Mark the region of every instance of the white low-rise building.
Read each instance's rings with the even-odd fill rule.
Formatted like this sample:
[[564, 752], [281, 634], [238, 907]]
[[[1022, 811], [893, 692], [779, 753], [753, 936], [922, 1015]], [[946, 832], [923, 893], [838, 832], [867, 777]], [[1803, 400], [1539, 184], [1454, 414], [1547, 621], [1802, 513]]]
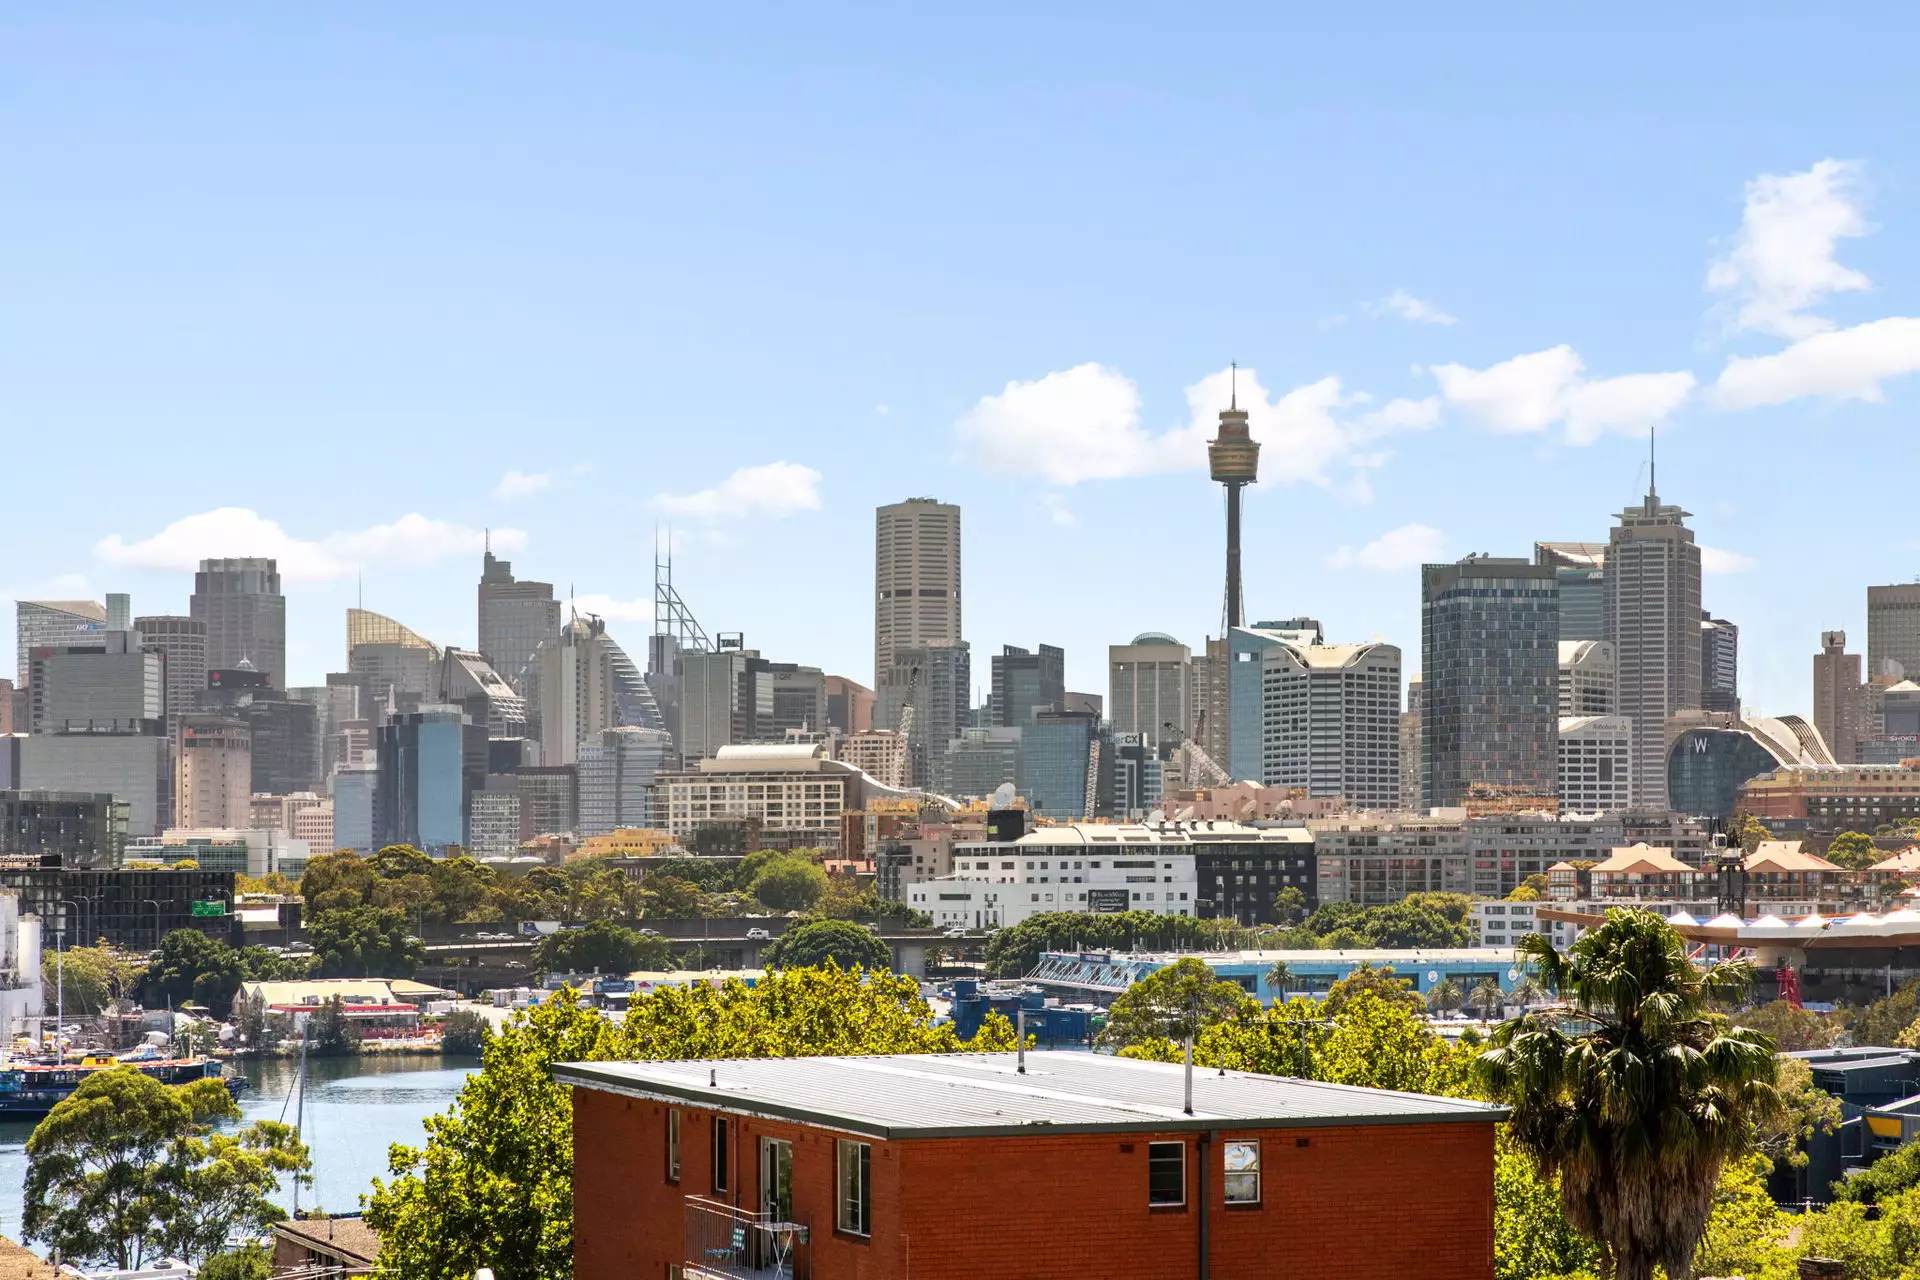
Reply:
[[1139, 824], [1064, 824], [1035, 830], [1014, 841], [955, 844], [952, 875], [913, 884], [908, 891], [908, 904], [932, 917], [936, 927], [1012, 927], [1032, 915], [1051, 912], [1112, 913], [1130, 911], [1189, 916], [1197, 914], [1198, 884], [1192, 831], [1176, 825], [1157, 827]]
[[1486, 948], [1513, 948], [1529, 933], [1542, 933], [1552, 938], [1553, 934], [1548, 922], [1536, 918], [1536, 908], [1544, 903], [1533, 901], [1478, 901], [1473, 904], [1470, 922], [1474, 932], [1476, 946]]

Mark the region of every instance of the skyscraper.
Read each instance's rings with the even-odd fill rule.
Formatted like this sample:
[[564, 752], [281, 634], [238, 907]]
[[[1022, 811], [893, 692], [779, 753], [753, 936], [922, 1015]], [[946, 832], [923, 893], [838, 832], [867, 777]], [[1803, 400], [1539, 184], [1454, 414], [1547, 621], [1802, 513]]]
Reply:
[[1143, 733], [1156, 742], [1169, 741], [1194, 731], [1194, 695], [1204, 678], [1197, 678], [1190, 649], [1166, 633], [1148, 632], [1135, 637], [1129, 644], [1109, 646], [1109, 680], [1107, 709], [1113, 733]]
[[106, 611], [103, 605], [92, 601], [65, 600], [61, 601], [16, 601], [17, 668], [16, 687], [24, 688], [29, 682], [28, 665], [32, 649], [44, 646], [65, 646], [84, 642], [94, 634], [105, 630]]
[[373, 704], [372, 716], [376, 719], [393, 711], [412, 710], [437, 701], [442, 654], [438, 646], [393, 619], [371, 611], [351, 607], [346, 610], [346, 638], [349, 673], [362, 677]]
[[458, 707], [432, 706], [394, 716], [378, 729], [376, 738], [377, 772], [374, 811], [376, 845], [404, 843], [437, 855], [468, 842], [471, 797], [486, 786], [488, 750], [485, 726], [472, 724]]
[[963, 644], [897, 650], [894, 662], [876, 693], [875, 729], [902, 731], [907, 737], [915, 784], [924, 786], [931, 780], [933, 759], [970, 724], [969, 692], [971, 685], [970, 653], [967, 645]]
[[251, 729], [242, 719], [219, 713], [193, 713], [183, 717], [176, 731], [177, 753], [174, 825], [191, 828], [244, 828], [250, 824], [250, 800], [253, 789]]
[[1899, 664], [1907, 675], [1920, 675], [1920, 583], [1869, 586], [1867, 605], [1868, 618], [1867, 679], [1890, 673], [1885, 664], [1890, 660]]
[[1471, 556], [1455, 564], [1428, 564], [1422, 570], [1423, 806], [1465, 806], [1470, 800], [1554, 798], [1557, 786], [1558, 669], [1558, 584], [1554, 569], [1520, 559]]
[[497, 558], [489, 550], [484, 553], [483, 574], [477, 588], [479, 650], [493, 668], [520, 694], [531, 697], [526, 680], [540, 642], [560, 629], [561, 609], [550, 583], [515, 580], [510, 561]]
[[1633, 798], [1636, 805], [1664, 808], [1668, 804], [1666, 782], [1666, 721], [1674, 713], [1701, 707], [1701, 556], [1683, 508], [1662, 504], [1651, 484], [1643, 504], [1622, 510], [1610, 534], [1604, 584], [1604, 623], [1607, 639], [1614, 644], [1618, 676], [1616, 714], [1631, 720], [1633, 736]]
[[1860, 655], [1845, 653], [1847, 638], [1844, 631], [1834, 630], [1821, 633], [1821, 652], [1813, 657], [1813, 716], [1815, 726], [1838, 764], [1859, 763], [1861, 742], [1867, 735], [1867, 728], [1861, 724], [1860, 715], [1864, 702]]
[[1064, 651], [1059, 647], [1041, 644], [1036, 654], [1018, 646], [1005, 645], [1001, 654], [992, 657], [989, 710], [990, 724], [1001, 727], [1018, 727], [1029, 723], [1040, 708], [1063, 710], [1065, 698], [1064, 669]]
[[1402, 651], [1389, 644], [1332, 645], [1279, 643], [1261, 650], [1259, 666], [1262, 690], [1260, 721], [1262, 744], [1259, 780], [1269, 786], [1304, 787], [1312, 797], [1342, 797], [1356, 809], [1395, 809], [1400, 801], [1401, 772], [1399, 732]]
[[1534, 546], [1534, 563], [1554, 569], [1560, 592], [1560, 640], [1564, 642], [1604, 639], [1604, 608], [1605, 544], [1565, 542], [1537, 542]]
[[1726, 620], [1714, 618], [1703, 609], [1700, 622], [1701, 656], [1701, 709], [1738, 715], [1740, 710], [1738, 683], [1738, 626]]
[[537, 720], [544, 765], [552, 766], [576, 764], [580, 745], [603, 730], [629, 724], [664, 730], [651, 694], [639, 671], [606, 631], [604, 621], [595, 616], [574, 619], [540, 643], [533, 669], [537, 671], [536, 705], [529, 708], [528, 721]]
[[238, 669], [245, 660], [253, 669], [265, 673], [274, 687], [286, 687], [286, 604], [275, 559], [260, 558], [201, 560], [190, 602], [190, 615], [207, 625], [207, 661], [209, 670]]
[[1586, 716], [1608, 716], [1613, 715], [1617, 697], [1617, 672], [1613, 645], [1603, 640], [1562, 640], [1558, 645], [1559, 682], [1558, 712], [1561, 717]]
[[876, 509], [875, 652], [876, 690], [881, 686], [898, 650], [944, 648], [962, 644], [961, 509], [930, 498], [916, 498]]
[[140, 634], [145, 651], [159, 655], [162, 661], [165, 696], [165, 713], [170, 723], [198, 707], [207, 686], [207, 624], [201, 619], [175, 615], [137, 617], [134, 622], [135, 630]]
[[665, 825], [665, 815], [657, 799], [656, 782], [675, 767], [676, 759], [671, 738], [665, 731], [634, 726], [621, 726], [601, 731], [579, 747], [577, 835], [592, 836], [625, 827], [658, 828]]

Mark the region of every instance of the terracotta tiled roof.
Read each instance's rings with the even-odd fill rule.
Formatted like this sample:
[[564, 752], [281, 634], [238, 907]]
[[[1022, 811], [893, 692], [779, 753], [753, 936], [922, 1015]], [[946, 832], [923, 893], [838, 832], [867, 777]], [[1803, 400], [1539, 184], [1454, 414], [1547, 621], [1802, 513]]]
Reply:
[[0, 1280], [55, 1280], [57, 1273], [54, 1267], [12, 1240], [0, 1236]]
[[1626, 874], [1677, 873], [1692, 872], [1694, 868], [1674, 857], [1670, 848], [1657, 848], [1643, 843], [1613, 849], [1609, 858], [1592, 868], [1594, 874]]
[[275, 1234], [295, 1241], [302, 1245], [356, 1262], [370, 1264], [377, 1259], [381, 1244], [379, 1235], [358, 1216], [338, 1216], [329, 1218], [287, 1220], [274, 1225]]

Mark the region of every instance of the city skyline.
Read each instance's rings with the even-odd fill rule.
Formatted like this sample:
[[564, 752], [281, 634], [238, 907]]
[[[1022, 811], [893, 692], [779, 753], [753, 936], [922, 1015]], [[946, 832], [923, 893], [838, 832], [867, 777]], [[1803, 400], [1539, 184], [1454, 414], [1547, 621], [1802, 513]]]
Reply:
[[[1602, 542], [1612, 515], [1644, 494], [1645, 419], [1661, 418], [1661, 493], [1688, 510], [1705, 551], [1704, 607], [1741, 627], [1742, 699], [1766, 712], [1812, 712], [1806, 665], [1827, 628], [1865, 637], [1865, 588], [1912, 579], [1920, 554], [1805, 456], [1811, 441], [1862, 455], [1898, 449], [1920, 359], [1913, 149], [1859, 61], [1890, 58], [1904, 15], [1863, 43], [1845, 19], [1795, 33], [1795, 88], [1727, 66], [1778, 55], [1763, 34], [1683, 14], [1661, 50], [1583, 31], [1593, 73], [1536, 55], [1565, 43], [1550, 17], [1519, 32], [1410, 16], [1385, 45], [1336, 14], [1285, 27], [1250, 14], [1246, 39], [1288, 42], [1323, 69], [1221, 89], [1167, 71], [1203, 48], [1197, 32], [1150, 42], [1125, 14], [1094, 36], [1061, 15], [1022, 20], [1044, 75], [964, 36], [930, 43], [835, 29], [847, 75], [798, 68], [779, 85], [757, 82], [809, 35], [784, 19], [722, 40], [685, 14], [645, 28], [608, 10], [584, 44], [483, 6], [457, 35], [420, 17], [371, 32], [342, 19], [285, 16], [244, 30], [14, 19], [9, 60], [32, 131], [23, 141], [45, 197], [3, 215], [16, 243], [35, 243], [5, 329], [18, 462], [33, 475], [0, 542], [6, 598], [71, 600], [127, 590], [138, 613], [184, 615], [198, 558], [275, 556], [286, 583], [289, 686], [340, 668], [339, 616], [359, 599], [443, 644], [474, 647], [471, 592], [484, 540], [637, 650], [652, 618], [647, 546], [657, 525], [678, 530], [677, 585], [709, 630], [739, 631], [768, 656], [865, 680], [873, 636], [866, 577], [792, 573], [796, 547], [864, 557], [875, 507], [925, 493], [964, 508], [974, 696], [985, 693], [985, 656], [1041, 637], [1066, 649], [1068, 688], [1102, 690], [1106, 646], [1159, 630], [1196, 650], [1220, 625], [1221, 496], [1204, 471], [1232, 360], [1264, 454], [1245, 508], [1248, 619], [1318, 616], [1336, 637], [1418, 650], [1418, 563], [1477, 551], [1524, 557], [1535, 540]], [[317, 65], [363, 42], [387, 58], [355, 114], [319, 129], [299, 115]], [[421, 72], [443, 59], [500, 72], [516, 47], [543, 125], [505, 124], [481, 88]], [[1364, 64], [1392, 83], [1363, 111], [1341, 94], [1341, 76]], [[678, 95], [695, 81], [730, 98], [728, 112], [688, 118]], [[1069, 145], [1006, 157], [1000, 130], [1015, 124]], [[63, 58], [82, 29], [97, 76], [83, 100]], [[1820, 512], [1819, 537], [1778, 515], [1785, 502]], [[737, 160], [718, 190], [702, 157], [719, 149]], [[226, 438], [267, 452], [222, 468]], [[532, 159], [512, 143], [577, 137]], [[1548, 117], [1488, 103], [1557, 101]]]

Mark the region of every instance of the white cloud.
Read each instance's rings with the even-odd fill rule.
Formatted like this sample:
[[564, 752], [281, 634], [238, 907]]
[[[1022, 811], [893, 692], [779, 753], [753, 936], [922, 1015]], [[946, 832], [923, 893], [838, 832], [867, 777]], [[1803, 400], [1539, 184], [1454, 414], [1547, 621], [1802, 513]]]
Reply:
[[1325, 558], [1324, 562], [1329, 568], [1342, 569], [1358, 567], [1382, 571], [1397, 571], [1443, 560], [1445, 550], [1445, 535], [1440, 531], [1416, 522], [1391, 530], [1356, 550], [1344, 545]]
[[1441, 309], [1433, 303], [1414, 296], [1403, 289], [1396, 289], [1383, 299], [1365, 305], [1366, 312], [1373, 316], [1392, 315], [1411, 322], [1448, 326], [1457, 323], [1457, 318]]
[[1755, 567], [1756, 562], [1753, 558], [1737, 552], [1713, 548], [1702, 545], [1700, 549], [1702, 572], [1712, 574], [1731, 574], [1743, 572]]
[[554, 479], [550, 473], [524, 473], [511, 469], [500, 479], [493, 492], [493, 496], [499, 501], [510, 501], [549, 489]]
[[1799, 340], [1834, 327], [1832, 321], [1806, 312], [1833, 292], [1867, 290], [1871, 283], [1863, 273], [1840, 265], [1834, 256], [1838, 240], [1866, 235], [1868, 228], [1856, 199], [1859, 165], [1826, 158], [1800, 174], [1764, 174], [1747, 185], [1743, 221], [1730, 252], [1710, 265], [1705, 286], [1727, 296], [1732, 311], [1727, 324], [1732, 331], [1756, 331]]
[[1568, 444], [1591, 444], [1607, 431], [1639, 432], [1667, 417], [1690, 397], [1696, 381], [1690, 372], [1627, 375], [1602, 379], [1584, 378], [1584, 360], [1569, 346], [1563, 345], [1515, 357], [1481, 370], [1454, 363], [1430, 367], [1443, 398], [1489, 429], [1511, 433], [1539, 432], [1563, 423]]
[[[290, 536], [278, 523], [248, 508], [227, 507], [183, 517], [147, 539], [128, 543], [119, 533], [101, 539], [93, 548], [100, 559], [116, 566], [186, 572], [194, 570], [202, 558], [261, 556], [277, 559], [282, 575], [293, 582], [348, 578], [364, 563], [385, 563], [425, 566], [459, 554], [479, 554], [488, 537], [484, 532], [410, 513], [389, 524], [331, 534], [313, 541]], [[513, 551], [525, 546], [526, 535], [517, 529], [494, 529], [490, 535], [495, 550]]]
[[0, 587], [0, 601], [39, 600], [84, 600], [96, 598], [95, 589], [84, 573], [70, 572], [27, 584]]
[[1783, 403], [1812, 395], [1877, 402], [1883, 399], [1880, 384], [1883, 379], [1920, 371], [1920, 318], [1890, 317], [1845, 329], [1813, 334], [1772, 355], [1731, 358], [1713, 388], [1713, 400], [1719, 407], [1736, 410]]
[[1386, 454], [1360, 451], [1360, 446], [1391, 432], [1424, 428], [1437, 419], [1437, 405], [1427, 401], [1396, 400], [1368, 413], [1350, 414], [1370, 398], [1345, 392], [1339, 378], [1329, 376], [1274, 398], [1264, 389], [1255, 371], [1222, 369], [1186, 387], [1187, 422], [1155, 435], [1141, 424], [1141, 398], [1135, 384], [1118, 370], [1093, 362], [1024, 382], [1009, 382], [1000, 394], [985, 396], [955, 426], [976, 462], [989, 471], [1026, 474], [1060, 485], [1206, 467], [1208, 442], [1217, 430], [1220, 411], [1233, 399], [1248, 412], [1250, 433], [1262, 444], [1261, 483], [1331, 483], [1334, 469], [1378, 466]]
[[659, 494], [651, 501], [655, 508], [668, 514], [710, 520], [756, 517], [779, 518], [804, 510], [817, 510], [821, 504], [818, 488], [822, 473], [806, 466], [781, 460], [757, 466], [739, 468], [714, 487], [687, 494]]
[[1074, 527], [1077, 523], [1077, 518], [1057, 492], [1049, 491], [1042, 496], [1042, 504], [1053, 524], [1063, 527]]

